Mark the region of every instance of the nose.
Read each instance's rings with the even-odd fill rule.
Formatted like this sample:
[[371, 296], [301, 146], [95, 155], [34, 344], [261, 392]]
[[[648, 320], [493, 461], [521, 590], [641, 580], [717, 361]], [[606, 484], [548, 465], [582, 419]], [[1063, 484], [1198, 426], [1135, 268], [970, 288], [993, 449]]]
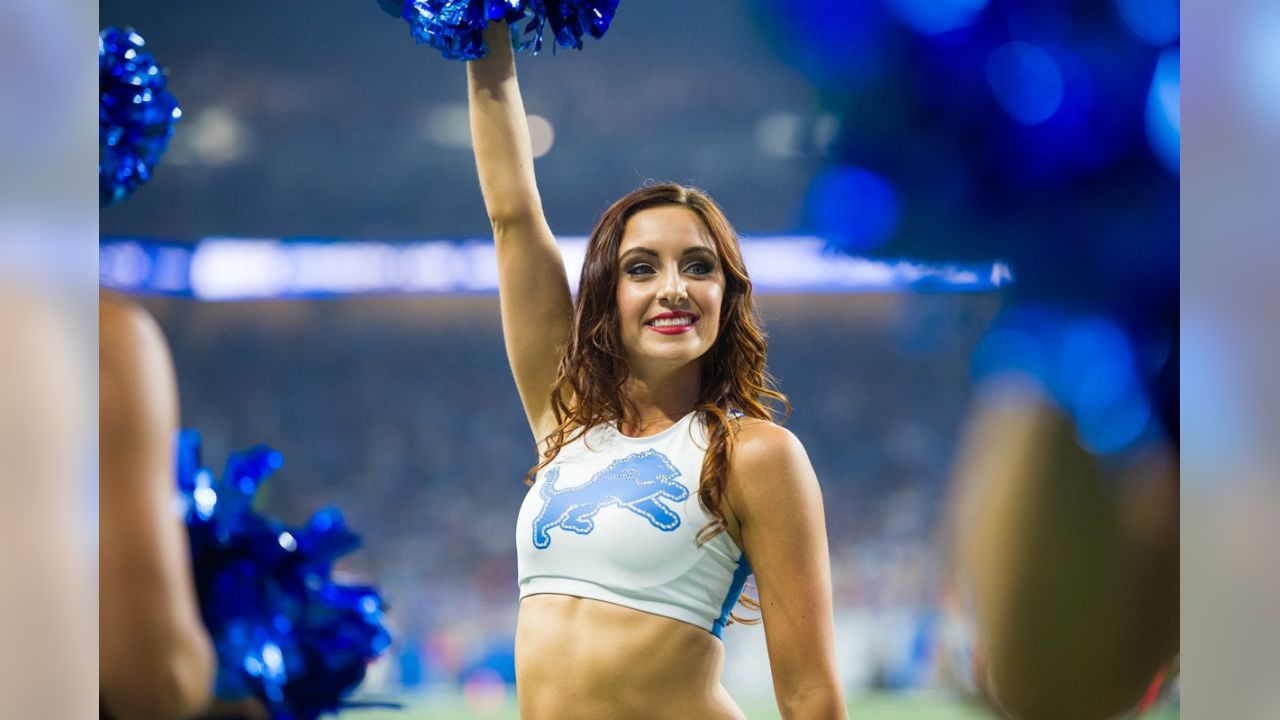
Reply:
[[688, 299], [687, 286], [685, 279], [678, 270], [669, 270], [663, 274], [658, 294], [659, 302], [670, 307], [674, 307], [687, 303]]

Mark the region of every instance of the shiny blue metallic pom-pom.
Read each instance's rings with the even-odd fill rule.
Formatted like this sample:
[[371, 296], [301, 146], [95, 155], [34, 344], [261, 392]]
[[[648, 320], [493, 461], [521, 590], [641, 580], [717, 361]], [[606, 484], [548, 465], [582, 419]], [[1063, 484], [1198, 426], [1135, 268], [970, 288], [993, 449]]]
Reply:
[[402, 18], [409, 24], [411, 34], [418, 43], [426, 44], [440, 51], [446, 59], [465, 60], [478, 59], [488, 53], [481, 33], [491, 20], [517, 21], [524, 16], [523, 0], [378, 0], [384, 11], [393, 16]]
[[174, 125], [181, 115], [176, 99], [166, 88], [166, 73], [144, 49], [145, 42], [140, 35], [129, 29], [106, 28], [99, 35], [99, 171], [100, 205], [107, 206], [122, 199], [150, 178], [172, 134]]
[[513, 42], [518, 49], [532, 48], [534, 53], [541, 51], [544, 26], [549, 24], [559, 47], [581, 49], [583, 33], [599, 38], [606, 32], [618, 5], [618, 0], [377, 0], [387, 14], [407, 20], [415, 40], [440, 50], [447, 59], [472, 60], [484, 57], [488, 51], [481, 34], [489, 22], [501, 20], [512, 25]]
[[342, 515], [335, 509], [320, 510], [303, 528], [290, 527], [257, 513], [251, 505], [259, 486], [284, 463], [282, 454], [263, 445], [231, 456], [220, 479], [199, 464], [199, 433], [184, 430], [179, 436], [177, 483], [189, 536], [202, 619], [213, 638], [218, 657], [217, 696], [227, 701], [256, 696], [277, 720], [309, 720], [344, 707], [344, 699], [362, 681], [368, 664], [388, 647], [391, 639], [383, 623], [383, 604], [376, 587], [338, 585], [330, 578], [335, 560], [360, 546], [360, 539], [346, 528]]
[[541, 51], [543, 24], [549, 24], [558, 46], [564, 48], [583, 49], [582, 37], [584, 33], [599, 39], [606, 33], [619, 4], [619, 0], [526, 0], [530, 19], [524, 31], [533, 35], [530, 41], [535, 53]]

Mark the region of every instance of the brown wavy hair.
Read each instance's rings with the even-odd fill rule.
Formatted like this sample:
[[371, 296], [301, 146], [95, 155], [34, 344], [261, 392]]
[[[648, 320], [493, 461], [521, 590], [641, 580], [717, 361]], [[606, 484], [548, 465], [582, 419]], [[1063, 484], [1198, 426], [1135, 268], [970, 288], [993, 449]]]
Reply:
[[[713, 347], [700, 358], [701, 389], [696, 410], [708, 429], [708, 447], [699, 479], [698, 500], [713, 519], [697, 533], [699, 546], [726, 530], [726, 519], [721, 506], [738, 424], [732, 410], [746, 417], [774, 420], [773, 408], [763, 404], [767, 400], [782, 407], [784, 422], [790, 413], [790, 404], [766, 369], [767, 342], [753, 304], [752, 287], [741, 254], [738, 236], [718, 205], [703, 190], [672, 183], [645, 186], [621, 198], [605, 211], [589, 238], [574, 309], [574, 320], [571, 334], [560, 360], [550, 399], [558, 426], [548, 437], [539, 463], [526, 474], [525, 483], [532, 486], [537, 473], [553, 460], [564, 446], [600, 423], [620, 423], [625, 416], [624, 405], [637, 415], [635, 406], [621, 391], [629, 373], [621, 340], [616, 293], [618, 278], [618, 254], [627, 221], [639, 211], [662, 206], [683, 206], [698, 216], [714, 246], [726, 278], [718, 331]], [[758, 611], [758, 602], [744, 594], [740, 600], [744, 606]], [[759, 622], [734, 616], [740, 622]]]

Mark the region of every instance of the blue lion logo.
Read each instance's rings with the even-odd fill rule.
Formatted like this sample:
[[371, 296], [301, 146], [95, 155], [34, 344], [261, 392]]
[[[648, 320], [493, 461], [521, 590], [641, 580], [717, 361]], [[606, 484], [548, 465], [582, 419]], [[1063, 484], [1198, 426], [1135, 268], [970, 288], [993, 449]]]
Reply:
[[618, 506], [646, 518], [652, 526], [668, 533], [680, 527], [680, 517], [660, 501], [684, 502], [689, 496], [688, 488], [673, 479], [682, 474], [663, 453], [650, 449], [615, 461], [581, 485], [561, 490], [554, 488], [559, 476], [559, 467], [550, 468], [540, 490], [543, 506], [533, 523], [533, 545], [544, 550], [551, 542], [549, 531], [556, 526], [581, 535], [590, 534], [595, 526], [594, 517], [600, 510], [612, 506]]

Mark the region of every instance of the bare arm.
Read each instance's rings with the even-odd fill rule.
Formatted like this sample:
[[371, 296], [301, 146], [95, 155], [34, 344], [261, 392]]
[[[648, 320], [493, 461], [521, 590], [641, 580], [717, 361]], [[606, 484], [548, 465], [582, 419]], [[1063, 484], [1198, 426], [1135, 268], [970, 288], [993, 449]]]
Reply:
[[484, 34], [490, 52], [486, 58], [468, 63], [471, 133], [481, 187], [494, 234], [499, 270], [499, 289], [505, 345], [518, 390], [535, 439], [541, 442], [555, 427], [549, 392], [555, 378], [559, 357], [570, 334], [573, 312], [569, 286], [561, 255], [544, 216], [535, 178], [529, 131], [516, 76], [514, 59], [506, 24], [492, 24]]
[[[956, 471], [961, 493], [956, 519], [960, 562], [976, 605], [979, 644], [986, 658], [986, 693], [1013, 717], [1068, 717], [1086, 719], [1116, 717], [1133, 708], [1155, 675], [1178, 652], [1177, 495], [1175, 466], [1145, 460], [1154, 475], [1136, 480], [1109, 476], [1078, 442], [1071, 422], [1043, 398], [1033, 402], [980, 403], [971, 418], [969, 434]], [[1138, 497], [1127, 497], [1122, 488], [1137, 488]], [[1127, 502], [1135, 501], [1139, 513], [1127, 512]]]
[[167, 348], [153, 320], [142, 309], [105, 296], [100, 301], [100, 690], [108, 710], [121, 720], [182, 718], [194, 714], [209, 702], [215, 672], [212, 645], [199, 617], [185, 529], [174, 511], [174, 438], [178, 422], [176, 391]]
[[847, 717], [835, 660], [830, 566], [821, 491], [803, 446], [789, 431], [766, 422], [744, 426], [738, 437], [731, 468], [728, 497], [740, 523], [744, 550], [755, 574], [777, 701], [783, 718], [790, 720], [833, 720]]

